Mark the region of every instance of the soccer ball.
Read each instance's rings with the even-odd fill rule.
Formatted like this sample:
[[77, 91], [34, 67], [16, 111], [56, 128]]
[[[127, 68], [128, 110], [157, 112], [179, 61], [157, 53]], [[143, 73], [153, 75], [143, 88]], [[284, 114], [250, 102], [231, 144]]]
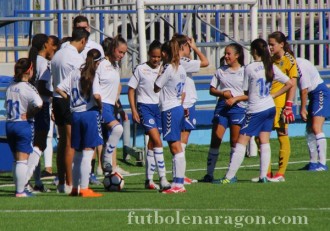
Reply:
[[104, 177], [103, 184], [106, 191], [120, 191], [123, 189], [124, 185], [124, 179], [122, 175], [117, 172], [112, 172], [114, 173], [109, 174]]

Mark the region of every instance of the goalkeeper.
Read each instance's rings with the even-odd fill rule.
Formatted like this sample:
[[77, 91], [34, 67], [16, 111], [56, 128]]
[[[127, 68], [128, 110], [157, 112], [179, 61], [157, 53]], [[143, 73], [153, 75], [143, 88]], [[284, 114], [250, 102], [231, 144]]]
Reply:
[[[275, 99], [274, 100], [276, 108], [276, 115], [274, 121], [274, 129], [276, 130], [278, 139], [280, 144], [279, 157], [279, 168], [276, 174], [272, 177], [271, 165], [269, 168], [267, 176], [270, 181], [275, 182], [280, 182], [285, 181], [284, 177], [288, 163], [291, 151], [290, 146], [290, 142], [288, 134], [288, 124], [294, 122], [295, 119], [292, 110], [292, 106], [294, 97], [296, 92], [297, 82], [297, 78], [298, 74], [296, 61], [290, 48], [285, 36], [282, 32], [276, 31], [268, 36], [268, 42], [269, 48], [273, 57], [274, 64], [278, 66], [280, 70], [288, 76], [291, 80], [293, 86], [287, 93], [280, 96]], [[274, 81], [271, 89], [271, 93], [277, 92], [284, 84]]]

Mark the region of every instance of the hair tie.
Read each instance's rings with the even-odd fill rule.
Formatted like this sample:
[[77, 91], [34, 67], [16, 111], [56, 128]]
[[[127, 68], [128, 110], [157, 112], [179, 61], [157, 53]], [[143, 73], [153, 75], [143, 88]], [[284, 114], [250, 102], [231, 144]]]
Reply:
[[100, 57], [92, 60], [95, 62], [103, 60], [104, 59], [100, 56]]

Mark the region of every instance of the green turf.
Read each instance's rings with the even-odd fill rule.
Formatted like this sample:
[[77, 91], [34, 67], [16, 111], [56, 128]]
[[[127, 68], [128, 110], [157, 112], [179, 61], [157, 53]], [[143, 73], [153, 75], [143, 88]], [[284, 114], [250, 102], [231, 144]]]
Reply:
[[[53, 193], [40, 194], [33, 198], [13, 198], [13, 186], [3, 186], [12, 182], [10, 174], [6, 173], [0, 173], [0, 230], [100, 230], [238, 230], [326, 230], [330, 221], [330, 208], [329, 185], [330, 179], [329, 172], [310, 172], [297, 170], [306, 164], [308, 159], [308, 150], [304, 137], [291, 138], [292, 151], [291, 162], [299, 162], [289, 164], [286, 176], [286, 182], [261, 184], [251, 183], [250, 179], [258, 175], [259, 158], [245, 158], [243, 165], [237, 175], [239, 183], [230, 185], [217, 185], [201, 183], [186, 186], [187, 194], [165, 195], [157, 192], [144, 189], [144, 168], [136, 166], [133, 159], [129, 164], [120, 163], [123, 168], [133, 173], [142, 173], [138, 176], [125, 176], [125, 189], [121, 192], [104, 192], [104, 196], [100, 198], [75, 198], [55, 193], [55, 186], [47, 185], [52, 189]], [[188, 145], [186, 154], [187, 162], [187, 175], [192, 178], [200, 179], [205, 173], [208, 146]], [[214, 177], [222, 177], [228, 164], [229, 156], [229, 143], [224, 143], [221, 148], [221, 154]], [[278, 144], [276, 139], [271, 141], [273, 163], [277, 162]], [[171, 169], [171, 156], [165, 147], [167, 170]], [[102, 186], [92, 187], [97, 191], [103, 191]], [[121, 149], [117, 152], [121, 156]], [[171, 178], [170, 172], [167, 178]], [[277, 169], [276, 163], [273, 168]]]

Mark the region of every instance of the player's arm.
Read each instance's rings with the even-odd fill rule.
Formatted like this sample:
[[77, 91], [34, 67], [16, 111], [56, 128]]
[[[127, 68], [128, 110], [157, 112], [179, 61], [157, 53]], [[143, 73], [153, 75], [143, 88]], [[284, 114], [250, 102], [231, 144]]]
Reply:
[[218, 89], [212, 86], [210, 86], [209, 93], [210, 95], [218, 97], [222, 99], [227, 99], [232, 98], [231, 92], [230, 90], [226, 90], [222, 91], [223, 90], [218, 90]]
[[200, 60], [201, 61], [200, 66], [201, 67], [207, 67], [209, 64], [209, 62], [207, 58], [198, 48], [195, 42], [194, 38], [189, 38], [187, 41], [189, 45], [196, 54]]
[[240, 102], [241, 101], [246, 101], [248, 100], [248, 96], [244, 94], [245, 95], [243, 95], [232, 97], [226, 100], [226, 105], [231, 106], [232, 106], [236, 103]]
[[63, 90], [58, 87], [57, 87], [55, 91], [65, 99], [69, 98], [68, 97], [68, 94]]
[[307, 106], [308, 91], [306, 87], [305, 89], [300, 90], [301, 106], [300, 114], [302, 118], [303, 121], [307, 121], [307, 119], [308, 113], [306, 108]]
[[271, 94], [272, 97], [275, 98], [285, 93], [286, 92], [290, 91], [290, 89], [291, 89], [293, 85], [291, 80], [287, 80], [289, 81], [285, 82], [283, 87], [276, 92]]
[[130, 106], [132, 113], [132, 117], [135, 122], [140, 123], [140, 119], [139, 115], [137, 111], [136, 105], [135, 94], [135, 89], [131, 87], [129, 87], [128, 92], [128, 98], [130, 105]]
[[102, 99], [100, 95], [98, 94], [93, 94], [94, 99], [97, 105], [101, 115], [102, 115], [103, 106], [102, 103]]

